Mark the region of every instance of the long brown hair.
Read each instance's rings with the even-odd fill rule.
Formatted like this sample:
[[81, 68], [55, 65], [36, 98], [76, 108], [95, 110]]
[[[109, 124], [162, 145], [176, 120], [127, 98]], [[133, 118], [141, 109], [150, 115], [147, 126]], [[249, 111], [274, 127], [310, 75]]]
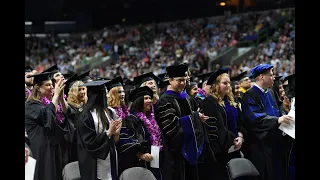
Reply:
[[[41, 100], [40, 100], [42, 96], [40, 91], [40, 87], [45, 83], [48, 81], [44, 81], [42, 82], [34, 85], [32, 90], [31, 93], [27, 99], [27, 101], [33, 100], [41, 102]], [[50, 81], [52, 80], [47, 80]]]
[[[221, 106], [225, 106], [223, 98], [220, 94], [220, 90], [219, 85], [223, 76], [230, 76], [226, 73], [224, 73], [220, 75], [216, 78], [216, 80], [212, 85], [208, 94], [214, 97], [218, 100], [218, 102]], [[229, 86], [229, 91], [226, 95], [227, 98], [231, 105], [235, 107], [235, 108], [240, 107], [240, 104], [235, 102], [234, 97], [231, 86]]]

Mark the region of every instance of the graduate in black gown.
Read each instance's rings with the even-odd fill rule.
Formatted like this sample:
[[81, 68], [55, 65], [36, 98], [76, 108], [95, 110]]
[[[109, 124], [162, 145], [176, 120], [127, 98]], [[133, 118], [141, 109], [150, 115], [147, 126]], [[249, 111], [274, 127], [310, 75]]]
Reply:
[[162, 157], [163, 152], [163, 146], [161, 132], [159, 127], [154, 117], [152, 98], [153, 92], [150, 88], [145, 86], [134, 89], [130, 92], [129, 97], [130, 101], [133, 102], [130, 110], [131, 114], [123, 119], [123, 126], [120, 132], [120, 139], [117, 145], [119, 156], [119, 173], [123, 172], [126, 169], [133, 167], [143, 167], [149, 169], [158, 180], [164, 179], [160, 171], [166, 164], [160, 161], [160, 169], [156, 168], [150, 167], [150, 162], [153, 158], [151, 154], [151, 146], [156, 146], [160, 148], [160, 157]]
[[158, 91], [159, 93], [158, 84], [160, 79], [151, 72], [147, 73], [146, 73], [139, 76], [134, 77], [134, 83], [136, 86], [137, 87], [147, 86], [152, 89], [153, 93], [153, 105], [154, 103], [155, 105], [159, 98]]
[[199, 156], [201, 155], [204, 142], [204, 137], [202, 123], [204, 121], [208, 118], [200, 113], [192, 110], [191, 102], [188, 100], [187, 95], [184, 91], [186, 84], [186, 73], [188, 66], [184, 64], [179, 65], [173, 65], [166, 68], [169, 79], [170, 87], [161, 96], [155, 108], [155, 116], [162, 133], [164, 137], [163, 142], [167, 145], [169, 153], [173, 159], [173, 164], [168, 164], [172, 170], [172, 179], [177, 180], [198, 180], [199, 178], [197, 165]]
[[[295, 140], [287, 134], [283, 133], [284, 142], [283, 145], [285, 149], [285, 156], [284, 154], [285, 162], [290, 165], [286, 167], [286, 174], [284, 179], [287, 180], [294, 180], [295, 178]], [[288, 80], [288, 84], [284, 85], [283, 85], [285, 93], [284, 98], [284, 99], [282, 106], [284, 108], [279, 111], [284, 115], [288, 114], [291, 109], [295, 110], [294, 98], [295, 100], [295, 74], [294, 74], [287, 76], [286, 80]]]
[[284, 150], [281, 145], [282, 143], [282, 131], [278, 129], [281, 123], [289, 123], [294, 119], [287, 115], [280, 115], [275, 99], [269, 89], [273, 85], [274, 79], [273, 70], [273, 66], [266, 64], [261, 64], [250, 70], [250, 77], [255, 78], [255, 83], [244, 95], [242, 99], [242, 107], [245, 120], [244, 125], [248, 134], [246, 141], [249, 147], [249, 152], [244, 152], [247, 157], [255, 166], [259, 172], [263, 180], [278, 180], [283, 179], [284, 171], [287, 165], [283, 160]]
[[162, 73], [164, 74], [159, 74], [158, 76], [160, 80], [159, 79], [158, 85], [159, 91], [159, 95], [160, 97], [163, 93], [164, 92], [165, 92], [170, 84], [169, 83], [169, 79], [167, 75], [165, 74], [167, 73]]
[[88, 100], [78, 118], [77, 130], [78, 158], [81, 180], [118, 180], [117, 153], [115, 144], [119, 139], [119, 135], [122, 123], [121, 119], [116, 119], [115, 113], [108, 108], [106, 102], [106, 90], [105, 83], [108, 81], [91, 81], [82, 85], [87, 87], [87, 92]]
[[212, 73], [211, 71], [210, 73], [206, 73], [195, 76], [197, 77], [199, 81], [198, 86], [198, 92], [195, 98], [195, 99], [199, 105], [198, 105], [200, 109], [200, 113], [202, 111], [203, 107], [203, 100], [204, 100], [206, 96], [206, 92], [205, 89], [207, 81], [209, 77]]
[[84, 83], [80, 81], [78, 76], [75, 74], [69, 78], [65, 83], [65, 93], [67, 96], [67, 101], [70, 108], [71, 112], [67, 117], [70, 127], [69, 126], [70, 132], [66, 138], [67, 139], [68, 155], [67, 163], [73, 162], [78, 160], [77, 153], [77, 137], [76, 133], [77, 121], [77, 116], [82, 112], [84, 104], [86, 103], [87, 99], [87, 90], [86, 86], [82, 86]]
[[282, 81], [282, 76], [276, 76], [274, 80], [274, 83], [271, 89], [274, 96], [276, 100], [277, 104], [280, 110], [282, 105], [283, 101], [284, 96], [283, 98], [284, 91], [283, 86], [281, 79]]
[[37, 160], [34, 177], [35, 180], [62, 180], [62, 154], [60, 146], [61, 141], [63, 141], [64, 136], [68, 131], [67, 121], [62, 120], [57, 117], [58, 103], [61, 102], [63, 111], [66, 112], [68, 107], [67, 103], [64, 101], [63, 94], [64, 83], [62, 79], [56, 82], [54, 89], [51, 80], [51, 73], [41, 73], [34, 76], [34, 87], [25, 105], [25, 125], [26, 131], [31, 142], [31, 146], [30, 147], [34, 158]]
[[[245, 71], [229, 79], [232, 81], [234, 81], [238, 82], [239, 86], [238, 92], [239, 90], [239, 94], [240, 95], [236, 96], [238, 101], [239, 101], [240, 103], [241, 99], [246, 91], [251, 88], [251, 81], [249, 77], [247, 75], [247, 71]], [[236, 95], [235, 92], [234, 95]]]
[[[210, 90], [203, 102], [203, 114], [210, 117], [204, 124], [205, 130], [208, 140], [206, 143], [205, 155], [204, 162], [200, 166], [201, 179], [211, 179], [228, 180], [229, 178], [226, 166], [229, 160], [233, 158], [241, 158], [240, 149], [244, 140], [244, 130], [242, 126], [242, 115], [240, 103], [235, 101], [234, 96], [231, 90], [230, 81], [227, 68], [221, 68], [211, 74], [206, 84], [210, 86]], [[231, 146], [235, 146], [235, 151], [229, 152]]]

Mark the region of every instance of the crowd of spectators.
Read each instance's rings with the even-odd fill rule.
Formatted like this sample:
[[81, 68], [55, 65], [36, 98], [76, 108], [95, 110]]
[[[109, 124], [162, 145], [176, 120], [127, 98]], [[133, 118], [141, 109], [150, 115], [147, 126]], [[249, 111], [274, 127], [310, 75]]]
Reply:
[[250, 57], [239, 66], [233, 65], [233, 73], [245, 70], [254, 66], [258, 63], [267, 62], [277, 66], [276, 70], [278, 74], [290, 73], [294, 72], [294, 19], [294, 10], [290, 9], [280, 9], [261, 12], [252, 12], [228, 16], [213, 17], [154, 24], [148, 24], [133, 26], [123, 26], [117, 25], [94, 32], [89, 32], [79, 35], [73, 35], [67, 38], [52, 37], [42, 38], [27, 38], [25, 42], [26, 51], [25, 54], [25, 64], [30, 66], [40, 72], [45, 69], [56, 63], [62, 73], [76, 72], [79, 67], [89, 63], [95, 58], [101, 58], [111, 62], [111, 66], [98, 67], [91, 70], [91, 75], [95, 76], [110, 77], [121, 76], [130, 79], [142, 73], [153, 71], [155, 75], [166, 72], [164, 68], [176, 62], [185, 62], [189, 63], [189, 67], [196, 73], [201, 73], [207, 71], [208, 65], [208, 61], [213, 59], [226, 49], [230, 47], [236, 46], [239, 41], [246, 40], [256, 40], [259, 32], [263, 29], [276, 26], [276, 23], [280, 21], [286, 21], [284, 28], [276, 30], [270, 41], [260, 44], [258, 53]]
[[274, 33], [269, 39], [269, 40], [263, 43], [259, 44], [258, 49], [257, 47], [257, 52], [253, 54], [243, 61], [240, 65], [234, 64], [231, 65], [232, 75], [238, 74], [244, 71], [248, 71], [255, 66], [261, 63], [265, 63], [270, 64], [274, 66], [274, 72], [276, 76], [282, 76], [284, 77], [289, 75], [295, 73], [295, 23], [294, 19], [286, 23], [283, 28], [277, 29]]

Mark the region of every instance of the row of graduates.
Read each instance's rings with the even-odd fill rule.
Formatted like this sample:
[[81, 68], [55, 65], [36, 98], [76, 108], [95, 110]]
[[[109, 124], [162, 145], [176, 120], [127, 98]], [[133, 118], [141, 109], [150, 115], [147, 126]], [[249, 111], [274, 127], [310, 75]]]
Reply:
[[[282, 167], [287, 167], [288, 162], [283, 166], [275, 166], [275, 161], [279, 162], [273, 154], [274, 145], [263, 145], [266, 141], [274, 140], [278, 125], [273, 124], [289, 123], [290, 118], [276, 113], [272, 114], [266, 109], [261, 100], [254, 96], [254, 102], [247, 97], [246, 110], [241, 110], [241, 103], [246, 96], [238, 95], [237, 87], [232, 89], [229, 76], [228, 69], [222, 69], [198, 77], [205, 82], [198, 84], [204, 87], [195, 92], [191, 90], [195, 83], [190, 82], [190, 73], [186, 64], [180, 64], [167, 67], [167, 73], [159, 77], [149, 73], [134, 78], [134, 81], [125, 81], [120, 77], [112, 79], [102, 78], [96, 81], [91, 80], [88, 72], [81, 75], [74, 74], [66, 80], [58, 70], [56, 65], [39, 74], [33, 76], [33, 88], [26, 102], [25, 125], [33, 155], [37, 160], [35, 179], [62, 179], [62, 168], [67, 164], [74, 161], [79, 161], [81, 179], [117, 179], [124, 170], [131, 167], [144, 167], [149, 169], [157, 179], [169, 180], [174, 179], [184, 180], [191, 179], [229, 179], [226, 168], [227, 163], [231, 158], [241, 157], [241, 152], [255, 164], [264, 179], [285, 179], [289, 173], [287, 168], [281, 173]], [[151, 152], [151, 146], [160, 146], [160, 168], [152, 168], [149, 163], [152, 159]], [[253, 69], [252, 73], [256, 79], [260, 80], [265, 73], [272, 70], [272, 66], [264, 64], [264, 68]], [[243, 74], [237, 77], [240, 84], [251, 84], [242, 78]], [[228, 154], [228, 149], [234, 145], [236, 151]], [[274, 92], [267, 103], [274, 102]], [[287, 152], [278, 157], [288, 157]], [[244, 117], [245, 111], [250, 119]], [[273, 168], [281, 172], [274, 173]], [[278, 105], [274, 104], [275, 113]], [[252, 159], [251, 155], [260, 156]], [[281, 134], [279, 138], [287, 137]], [[254, 109], [255, 104], [261, 103]], [[269, 84], [274, 80], [270, 78]]]

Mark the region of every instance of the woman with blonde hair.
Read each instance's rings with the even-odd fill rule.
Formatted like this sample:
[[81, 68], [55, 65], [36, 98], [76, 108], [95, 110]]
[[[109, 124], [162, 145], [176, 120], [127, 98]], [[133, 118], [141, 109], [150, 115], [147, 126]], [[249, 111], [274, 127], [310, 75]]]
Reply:
[[125, 103], [125, 94], [123, 86], [123, 79], [119, 76], [107, 82], [106, 85], [108, 91], [107, 98], [107, 102], [108, 106], [115, 110], [117, 115], [122, 119], [129, 115], [129, 111], [127, 106]]
[[158, 86], [159, 78], [156, 76], [151, 72], [138, 76], [134, 77], [134, 83], [136, 86], [137, 87], [142, 87], [146, 86], [152, 89], [153, 93], [152, 101], [154, 105], [158, 100], [159, 98], [159, 90]]
[[[222, 68], [211, 74], [207, 82], [207, 86], [211, 89], [207, 89], [207, 96], [203, 102], [203, 114], [210, 117], [204, 124], [207, 134], [209, 142], [205, 160], [203, 167], [198, 169], [203, 170], [202, 174], [213, 179], [218, 179], [225, 180], [229, 179], [226, 167], [228, 161], [233, 158], [241, 157], [239, 148], [240, 149], [244, 141], [241, 114], [241, 108], [240, 103], [236, 103], [232, 91], [229, 78], [228, 69]], [[210, 155], [214, 154], [214, 156]]]
[[[34, 157], [37, 161], [35, 169], [34, 180], [62, 180], [62, 166], [61, 153], [62, 155], [60, 144], [64, 136], [68, 131], [68, 122], [58, 116], [58, 109], [62, 110], [63, 114], [66, 114], [68, 109], [68, 103], [63, 99], [64, 90], [64, 86], [63, 78], [57, 81], [54, 88], [51, 79], [52, 73], [48, 72], [46, 73], [42, 73], [30, 76], [30, 77], [34, 77], [34, 86], [32, 91], [26, 102], [25, 109], [25, 125], [26, 131], [31, 142], [31, 146], [30, 147]], [[61, 102], [61, 107], [57, 104]]]
[[64, 162], [65, 166], [68, 163], [73, 162], [78, 160], [77, 155], [77, 138], [76, 134], [77, 122], [77, 117], [82, 111], [85, 104], [87, 100], [87, 90], [86, 86], [81, 86], [85, 83], [79, 80], [79, 75], [75, 74], [69, 78], [65, 83], [65, 90], [67, 97], [67, 101], [69, 106], [72, 112], [68, 114], [67, 118], [69, 122], [70, 127], [68, 128], [70, 129], [67, 140], [66, 138], [65, 148], [66, 148], [64, 156]]

